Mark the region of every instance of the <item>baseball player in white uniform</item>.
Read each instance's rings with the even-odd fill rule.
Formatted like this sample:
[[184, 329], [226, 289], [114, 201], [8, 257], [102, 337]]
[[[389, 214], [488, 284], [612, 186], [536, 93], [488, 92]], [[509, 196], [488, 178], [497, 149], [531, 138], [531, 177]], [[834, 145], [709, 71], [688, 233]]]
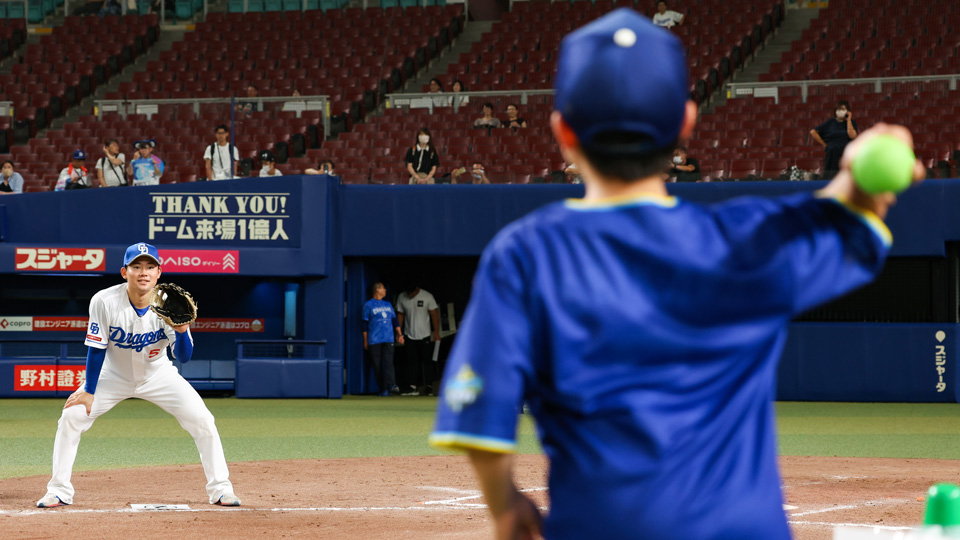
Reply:
[[159, 255], [156, 247], [140, 242], [127, 248], [121, 273], [126, 282], [99, 291], [90, 301], [90, 314], [85, 343], [88, 347], [86, 383], [67, 399], [58, 425], [53, 454], [53, 472], [44, 497], [37, 502], [38, 507], [49, 508], [73, 503], [74, 488], [71, 482], [72, 470], [82, 433], [88, 430], [96, 419], [124, 399], [138, 398], [152, 402], [174, 416], [196, 443], [207, 480], [206, 488], [210, 503], [237, 507], [242, 503], [234, 494], [220, 438], [212, 415], [197, 392], [179, 373], [167, 356], [167, 346], [171, 347], [174, 357], [184, 363], [191, 358], [194, 345], [188, 324], [172, 328], [148, 308], [151, 293], [161, 274]]

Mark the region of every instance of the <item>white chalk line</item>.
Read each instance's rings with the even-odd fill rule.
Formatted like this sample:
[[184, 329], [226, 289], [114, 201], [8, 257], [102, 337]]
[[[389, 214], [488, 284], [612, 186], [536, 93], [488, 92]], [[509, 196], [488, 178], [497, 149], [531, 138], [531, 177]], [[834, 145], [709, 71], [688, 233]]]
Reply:
[[910, 526], [890, 526], [870, 524], [854, 523], [817, 522], [809, 521], [797, 521], [791, 520], [787, 522], [793, 525], [822, 526], [835, 527], [849, 527], [872, 528], [894, 531], [907, 530], [911, 530], [915, 528]]
[[[417, 486], [424, 490], [466, 494], [461, 497], [423, 502], [418, 505], [410, 506], [327, 507], [287, 507], [265, 508], [239, 507], [222, 507], [152, 510], [126, 508], [110, 509], [86, 509], [62, 507], [51, 509], [38, 509], [11, 511], [0, 509], [0, 516], [23, 517], [46, 514], [78, 514], [111, 514], [172, 512], [178, 513], [231, 512], [265, 512], [269, 513], [284, 512], [362, 512], [419, 510], [424, 511], [460, 511], [470, 509], [486, 509], [486, 504], [465, 502], [482, 498], [482, 494], [476, 490], [434, 486]], [[909, 526], [896, 526], [856, 523], [846, 523], [800, 520], [794, 518], [870, 506], [877, 506], [910, 502], [905, 499], [869, 501], [853, 505], [841, 505], [789, 514], [788, 521], [791, 525], [806, 526], [873, 528], [892, 531], [909, 530], [913, 528]], [[536, 492], [547, 491], [547, 487], [523, 488], [520, 492]], [[548, 507], [540, 507], [544, 512]]]
[[885, 500], [869, 501], [865, 501], [861, 503], [850, 505], [838, 505], [820, 509], [789, 514], [791, 518], [806, 516], [844, 510], [854, 509], [869, 506], [879, 506], [904, 503], [909, 501], [905, 499], [883, 499]]
[[[194, 513], [209, 512], [357, 512], [418, 510], [425, 511], [456, 511], [468, 509], [485, 509], [486, 505], [482, 503], [467, 503], [462, 501], [476, 500], [482, 498], [482, 493], [474, 490], [428, 486], [419, 486], [420, 489], [458, 493], [469, 493], [470, 495], [448, 499], [422, 502], [414, 506], [331, 507], [292, 507], [270, 508], [235, 507], [221, 507], [178, 509], [162, 509], [164, 510], [123, 508], [113, 509], [89, 509], [62, 507], [47, 509], [11, 510], [0, 510], [0, 516], [24, 517], [45, 514], [109, 514], [174, 512]], [[523, 488], [521, 492], [547, 491], [547, 487]], [[544, 506], [541, 510], [548, 509]]]
[[44, 514], [52, 515], [73, 514], [104, 514], [115, 513], [119, 514], [130, 513], [191, 513], [214, 512], [360, 512], [383, 511], [405, 511], [412, 510], [435, 511], [462, 510], [463, 508], [452, 506], [447, 507], [441, 506], [421, 506], [395, 507], [305, 507], [270, 508], [235, 507], [223, 508], [172, 509], [168, 510], [137, 510], [128, 508], [110, 509], [73, 509], [61, 507], [46, 509], [11, 511], [0, 510], [0, 516], [23, 517]]

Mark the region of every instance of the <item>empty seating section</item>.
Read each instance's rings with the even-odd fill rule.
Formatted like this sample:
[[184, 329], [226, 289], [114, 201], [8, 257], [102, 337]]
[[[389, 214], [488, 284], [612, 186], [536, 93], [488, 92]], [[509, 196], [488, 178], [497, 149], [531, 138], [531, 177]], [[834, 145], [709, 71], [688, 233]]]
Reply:
[[[502, 90], [551, 88], [556, 65], [556, 55], [564, 35], [618, 7], [631, 7], [651, 17], [655, 10], [655, 2], [644, 2], [635, 6], [631, 0], [598, 0], [592, 4], [585, 2], [515, 2], [512, 12], [508, 13], [466, 53], [462, 54], [458, 62], [449, 66], [446, 79], [460, 79], [469, 90]], [[783, 7], [779, 0], [745, 0], [741, 2], [729, 2], [721, 0], [704, 0], [700, 2], [671, 3], [672, 8], [686, 13], [686, 23], [673, 29], [687, 47], [691, 73], [691, 92], [698, 99], [704, 99], [721, 84], [752, 50], [782, 19]]]
[[13, 66], [10, 74], [0, 75], [0, 100], [12, 101], [16, 119], [28, 130], [31, 137], [39, 129], [45, 128], [52, 119], [61, 116], [66, 109], [73, 106], [138, 56], [157, 40], [159, 19], [154, 15], [143, 16], [130, 15], [126, 17], [68, 17], [64, 25], [53, 30], [52, 34], [41, 36], [40, 43], [27, 45], [20, 63]]
[[960, 6], [953, 0], [850, 0], [821, 11], [811, 25], [770, 70], [761, 76], [760, 81], [803, 80], [873, 77], [951, 74], [960, 73]]
[[[332, 159], [346, 183], [388, 183], [406, 183], [409, 177], [404, 161], [406, 151], [413, 146], [419, 128], [428, 127], [438, 150], [441, 165], [438, 175], [447, 174], [459, 167], [469, 167], [475, 161], [482, 162], [492, 183], [527, 183], [534, 177], [549, 177], [552, 170], [563, 169], [563, 160], [549, 130], [549, 116], [552, 109], [552, 95], [530, 96], [528, 104], [519, 105], [520, 115], [529, 125], [516, 133], [511, 129], [503, 128], [490, 130], [473, 128], [473, 122], [478, 115], [466, 106], [455, 113], [451, 107], [436, 108], [432, 115], [425, 109], [387, 109], [384, 115], [372, 119], [369, 123], [357, 125], [352, 132], [343, 134], [335, 141], [327, 141], [319, 151], [308, 151], [308, 156], [317, 162], [321, 156]], [[519, 103], [519, 98], [492, 99], [498, 117], [505, 118], [504, 111], [508, 103]]]

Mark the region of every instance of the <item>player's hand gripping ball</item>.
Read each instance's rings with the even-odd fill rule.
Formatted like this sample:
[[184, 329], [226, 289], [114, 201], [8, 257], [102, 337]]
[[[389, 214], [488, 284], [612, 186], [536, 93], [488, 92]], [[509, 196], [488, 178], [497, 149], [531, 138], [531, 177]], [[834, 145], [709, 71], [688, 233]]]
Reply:
[[150, 301], [150, 309], [154, 312], [169, 325], [174, 327], [192, 323], [197, 317], [197, 305], [190, 293], [177, 285], [172, 283], [160, 283], [154, 287]]
[[879, 135], [866, 141], [851, 164], [851, 172], [858, 187], [869, 194], [876, 195], [884, 193], [899, 193], [911, 186], [916, 159], [914, 153], [906, 143], [891, 135]]

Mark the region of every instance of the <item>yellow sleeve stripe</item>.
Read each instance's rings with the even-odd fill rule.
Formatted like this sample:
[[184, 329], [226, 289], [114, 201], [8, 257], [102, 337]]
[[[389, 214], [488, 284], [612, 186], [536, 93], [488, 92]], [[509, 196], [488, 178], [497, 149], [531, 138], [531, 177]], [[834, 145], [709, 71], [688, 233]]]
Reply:
[[885, 223], [875, 213], [870, 210], [853, 205], [846, 201], [833, 197], [823, 197], [835, 202], [860, 219], [865, 224], [879, 237], [886, 247], [890, 247], [893, 241], [893, 237], [891, 232]]
[[479, 436], [455, 432], [435, 432], [429, 436], [428, 441], [430, 445], [441, 449], [450, 450], [457, 450], [461, 451], [470, 449], [487, 451], [497, 453], [516, 453], [516, 442], [497, 438]]

